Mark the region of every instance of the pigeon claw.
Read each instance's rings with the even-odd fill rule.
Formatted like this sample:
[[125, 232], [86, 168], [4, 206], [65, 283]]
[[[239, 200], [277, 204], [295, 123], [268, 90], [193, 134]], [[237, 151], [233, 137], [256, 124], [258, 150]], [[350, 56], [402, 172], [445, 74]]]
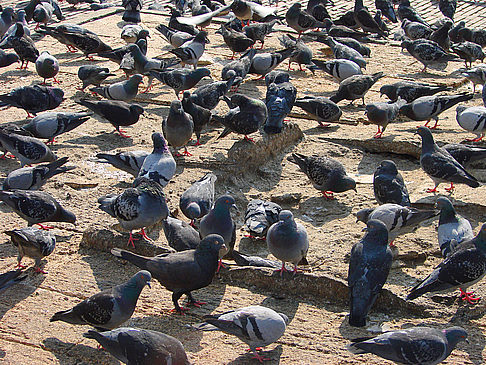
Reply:
[[452, 182], [451, 181], [451, 186], [448, 188], [446, 188], [444, 189], [450, 193], [451, 193], [453, 192], [455, 188]]
[[425, 191], [428, 193], [436, 193], [437, 191], [437, 187], [433, 187], [435, 188], [429, 188]]
[[49, 226], [43, 225], [40, 223], [35, 223], [43, 230], [55, 229], [54, 228], [53, 226]]
[[246, 135], [245, 134], [244, 140], [254, 143], [255, 142], [253, 138], [251, 138]]
[[285, 268], [285, 264], [286, 263], [282, 262], [282, 266], [281, 269], [276, 270], [273, 272], [280, 272], [280, 276], [282, 277], [283, 276], [283, 272], [287, 272], [289, 271]]
[[128, 246], [130, 246], [130, 243], [134, 249], [135, 248], [134, 241], [137, 241], [138, 239], [137, 237], [137, 239], [133, 237], [132, 233], [130, 232], [128, 243]]
[[126, 138], [131, 138], [131, 136], [130, 136], [125, 133], [127, 132], [121, 129], [117, 129], [118, 132], [121, 137]]
[[460, 298], [464, 301], [466, 301], [471, 304], [477, 304], [477, 303], [480, 299], [480, 297], [476, 297], [472, 291], [470, 292], [464, 292], [461, 288], [460, 290]]
[[193, 300], [195, 301], [190, 301], [189, 300], [188, 305], [192, 305], [198, 308], [199, 308], [203, 305], [208, 303], [200, 301]]
[[226, 267], [223, 263], [221, 258], [218, 263], [218, 267], [216, 273], [220, 273], [219, 272], [221, 268], [226, 268]]
[[198, 138], [195, 144], [195, 146], [198, 146], [203, 145], [201, 144], [199, 139]]
[[465, 141], [470, 142], [477, 142], [481, 141], [484, 137], [483, 135], [480, 136], [476, 138], [470, 139], [465, 139]]
[[183, 312], [191, 310], [188, 308], [180, 307], [178, 308], [174, 308], [169, 311], [170, 313], [174, 313], [179, 314], [184, 316], [186, 314]]
[[46, 274], [48, 273], [39, 267], [35, 267], [34, 269], [36, 273], [39, 273]]
[[328, 200], [334, 200], [335, 198], [332, 191], [323, 191], [320, 193], [322, 193], [324, 198]]
[[257, 360], [261, 363], [264, 363], [262, 362], [270, 360], [269, 358], [265, 358], [265, 357], [255, 352], [253, 357], [252, 358], [252, 359], [256, 359]]
[[24, 269], [28, 267], [26, 265], [22, 265], [20, 262], [14, 267], [17, 268]]
[[153, 240], [149, 237], [147, 235], [144, 230], [144, 229], [143, 227], [139, 233], [144, 239], [150, 242], [153, 242]]
[[322, 128], [326, 128], [330, 126], [332, 124], [328, 123], [323, 123], [320, 121], [318, 121], [319, 125], [318, 127]]
[[187, 151], [187, 148], [185, 148], [184, 153], [183, 151], [182, 155], [190, 157], [191, 156], [193, 155]]

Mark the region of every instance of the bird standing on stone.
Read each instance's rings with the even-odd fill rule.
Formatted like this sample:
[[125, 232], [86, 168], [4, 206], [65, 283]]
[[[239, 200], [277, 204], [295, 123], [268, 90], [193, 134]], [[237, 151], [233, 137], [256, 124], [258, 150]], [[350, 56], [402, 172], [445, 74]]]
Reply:
[[215, 188], [215, 184], [217, 177], [212, 173], [208, 173], [195, 182], [187, 189], [181, 195], [179, 202], [179, 206], [184, 215], [191, 220], [191, 225], [194, 226], [196, 219], [201, 218], [208, 214], [212, 207], [214, 202]]
[[380, 205], [389, 203], [398, 204], [404, 206], [409, 206], [411, 205], [408, 191], [405, 183], [394, 162], [390, 160], [383, 160], [374, 172], [373, 185], [375, 198]]
[[[191, 139], [194, 127], [192, 116], [184, 111], [181, 101], [175, 100], [171, 102], [168, 117], [163, 119], [162, 128], [165, 138], [169, 144], [176, 150], [175, 156], [193, 156], [187, 150], [187, 144]], [[179, 147], [184, 147], [184, 152], [181, 154], [177, 152]]]
[[152, 153], [145, 158], [141, 167], [138, 177], [145, 177], [155, 181], [163, 187], [167, 185], [174, 175], [176, 170], [176, 163], [169, 149], [166, 141], [161, 133], [152, 133], [152, 139], [154, 147]]
[[[291, 111], [296, 100], [297, 90], [295, 86], [290, 81], [290, 75], [285, 72], [272, 71], [265, 79], [267, 86], [266, 98], [265, 101], [268, 113], [268, 117], [263, 130], [268, 134], [273, 134], [280, 133], [283, 127], [283, 122], [287, 116]], [[269, 77], [274, 72], [276, 72], [276, 76], [274, 79]]]

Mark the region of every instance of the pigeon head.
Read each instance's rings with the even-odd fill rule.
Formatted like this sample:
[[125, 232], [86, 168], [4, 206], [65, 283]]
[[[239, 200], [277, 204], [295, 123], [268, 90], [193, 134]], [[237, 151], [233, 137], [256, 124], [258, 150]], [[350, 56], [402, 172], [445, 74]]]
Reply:
[[199, 205], [195, 202], [191, 202], [186, 208], [186, 212], [187, 216], [191, 219], [195, 219], [200, 217], [201, 215], [201, 210]]
[[144, 113], [144, 108], [141, 106], [137, 104], [131, 104], [129, 110], [130, 108], [130, 113], [133, 114], [139, 115]]
[[20, 38], [24, 36], [24, 29], [22, 23], [18, 22], [17, 24], [16, 22], [16, 28], [15, 37], [16, 37]]
[[152, 134], [152, 139], [154, 147], [154, 151], [157, 150], [168, 150], [168, 146], [167, 142], [161, 133], [160, 133], [157, 132]]
[[352, 178], [346, 175], [341, 178], [333, 182], [332, 191], [337, 193], [342, 192], [343, 192], [350, 190], [354, 190], [356, 193], [356, 181]]
[[75, 214], [70, 211], [66, 210], [67, 209], [62, 208], [59, 215], [59, 220], [57, 221], [70, 223], [74, 225], [75, 225], [76, 219], [76, 218]]
[[224, 210], [228, 210], [233, 207], [237, 210], [237, 206], [235, 204], [235, 199], [230, 195], [224, 195], [220, 197], [219, 197], [214, 204], [214, 209], [217, 211]]
[[137, 40], [139, 40], [143, 39], [150, 38], [149, 31], [146, 29], [142, 29], [137, 35]]
[[208, 33], [204, 31], [200, 31], [195, 37], [193, 41], [201, 43], [210, 43], [208, 38], [207, 37]]
[[210, 234], [201, 240], [201, 241], [196, 249], [199, 252], [204, 251], [208, 252], [207, 251], [218, 254], [221, 249], [225, 249], [225, 246], [223, 237], [217, 234]]
[[360, 221], [364, 223], [367, 223], [369, 216], [373, 211], [373, 209], [371, 208], [366, 208], [359, 210], [356, 214], [356, 222], [358, 222]]
[[4, 8], [2, 13], [1, 15], [3, 19], [11, 20], [14, 14], [14, 10], [11, 6]]
[[384, 85], [380, 87], [380, 96], [381, 98], [384, 94], [385, 95], [392, 100], [394, 99], [393, 96], [394, 92], [393, 94], [394, 89], [393, 85]]
[[367, 232], [364, 238], [365, 241], [373, 243], [375, 245], [384, 246], [388, 245], [388, 230], [386, 226], [382, 221], [375, 219], [371, 219], [367, 222], [367, 226], [365, 229]]
[[64, 92], [62, 89], [58, 88], [48, 88], [49, 93], [50, 97], [50, 103], [53, 108], [60, 105], [63, 100], [64, 100]]
[[[137, 88], [140, 83], [143, 83], [143, 76], [140, 74], [135, 74], [130, 78], [128, 82], [131, 84], [137, 85]], [[138, 46], [137, 47], [138, 49]]]
[[210, 76], [210, 70], [207, 68], [200, 67], [202, 68], [197, 68], [194, 72], [195, 76], [203, 78], [202, 77]]
[[33, 14], [33, 20], [38, 23], [43, 22], [47, 20], [47, 16], [46, 9], [42, 6], [44, 5], [40, 4], [36, 6], [36, 7]]
[[403, 50], [404, 48], [408, 49], [413, 44], [411, 40], [405, 39], [407, 40], [403, 40], [401, 44], [401, 49]]
[[381, 173], [385, 173], [387, 174], [394, 175], [398, 174], [397, 166], [396, 165], [393, 161], [389, 160], [385, 160], [381, 162], [377, 170]]
[[[427, 145], [434, 144], [434, 140], [431, 132], [429, 128], [422, 126], [418, 127], [416, 134], [417, 133], [422, 139], [422, 145]], [[404, 106], [411, 105], [409, 104], [408, 104]]]
[[436, 202], [434, 207], [441, 210], [440, 211], [439, 224], [445, 224], [451, 222], [457, 222], [456, 213], [453, 205], [451, 201], [446, 197], [439, 197]]
[[467, 339], [468, 333], [464, 329], [458, 326], [454, 326], [443, 330], [443, 332], [448, 342], [448, 343], [447, 349], [449, 354], [455, 347], [458, 343], [462, 341], [466, 341], [467, 343]]
[[128, 51], [133, 55], [140, 55], [141, 53], [141, 51], [138, 45], [136, 44], [130, 44], [128, 47]]
[[183, 100], [185, 100], [190, 101], [191, 93], [188, 91], [184, 91], [183, 94]]
[[24, 10], [22, 8], [20, 11], [19, 9], [15, 15], [16, 20], [19, 22], [24, 22], [26, 14]]
[[184, 112], [181, 101], [179, 100], [174, 100], [171, 102], [170, 109], [170, 114], [174, 113], [175, 114], [183, 114]]
[[294, 221], [293, 213], [291, 211], [287, 210], [282, 210], [279, 214], [278, 219], [283, 222], [286, 223], [293, 223]]
[[128, 285], [133, 286], [139, 289], [143, 289], [147, 284], [151, 288], [150, 283], [152, 276], [150, 272], [145, 270], [142, 270], [138, 272], [128, 281]]

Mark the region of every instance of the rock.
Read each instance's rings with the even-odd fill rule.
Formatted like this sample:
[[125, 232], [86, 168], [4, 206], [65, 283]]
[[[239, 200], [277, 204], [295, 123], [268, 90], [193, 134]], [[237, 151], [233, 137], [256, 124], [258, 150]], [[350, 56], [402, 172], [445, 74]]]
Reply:
[[277, 195], [271, 195], [270, 200], [278, 204], [284, 204], [293, 205], [299, 203], [302, 198], [302, 194], [300, 193], [285, 193], [287, 194]]

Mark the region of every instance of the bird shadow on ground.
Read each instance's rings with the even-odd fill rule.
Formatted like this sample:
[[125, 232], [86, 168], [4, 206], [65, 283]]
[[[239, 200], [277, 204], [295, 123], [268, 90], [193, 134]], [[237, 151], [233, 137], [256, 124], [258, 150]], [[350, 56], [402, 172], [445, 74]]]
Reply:
[[[469, 344], [462, 342], [457, 346], [469, 354], [469, 360], [476, 365], [483, 364], [484, 362], [482, 353], [486, 344], [486, 339], [480, 327], [476, 323], [471, 323], [471, 319], [479, 319], [483, 317], [484, 311], [484, 306], [479, 311], [479, 312], [472, 315], [469, 313], [472, 311], [470, 306], [463, 304], [458, 307], [456, 312], [450, 321], [450, 325], [454, 326], [458, 325], [465, 328], [468, 333]], [[455, 300], [459, 300], [457, 296]]]
[[[283, 348], [281, 344], [280, 344], [271, 350], [267, 350], [259, 351], [259, 354], [267, 359], [264, 364], [280, 364], [280, 358], [283, 352]], [[246, 353], [242, 354], [236, 358], [232, 361], [227, 364], [230, 365], [235, 365], [254, 364], [258, 361], [253, 358], [253, 354], [250, 350]]]
[[[111, 132], [106, 132], [99, 134], [95, 136], [83, 136], [63, 141], [63, 147], [79, 147], [79, 145], [96, 145], [99, 149], [100, 152], [107, 151], [111, 151], [120, 148], [129, 147], [133, 145], [133, 140], [130, 138], [123, 138], [113, 131]], [[107, 127], [111, 129], [111, 125], [107, 124]]]
[[[321, 135], [327, 133], [333, 133], [340, 129], [340, 125], [338, 124], [332, 124], [328, 126], [322, 126], [318, 125], [314, 127], [303, 130], [304, 135], [308, 136], [317, 135]], [[326, 142], [322, 142], [323, 144]], [[317, 120], [316, 123], [318, 123]]]
[[[349, 204], [344, 203], [346, 199], [343, 195], [332, 200], [328, 200], [320, 196], [314, 196], [300, 202], [299, 207], [299, 212], [303, 215], [310, 216], [311, 220], [307, 219], [302, 219], [305, 221], [310, 223], [315, 227], [320, 227], [329, 222], [347, 217], [351, 212], [353, 207]], [[319, 207], [323, 209], [317, 209], [314, 207]], [[313, 212], [315, 214], [309, 214], [309, 212]], [[295, 215], [299, 218], [299, 214]]]
[[[97, 286], [100, 290], [100, 291], [108, 289], [121, 284], [129, 280], [134, 274], [140, 270], [135, 265], [127, 265], [123, 267], [123, 271], [117, 270], [112, 270], [110, 275], [106, 275], [106, 266], [99, 264], [101, 258], [106, 263], [110, 262], [110, 264], [122, 264], [114, 256], [109, 253], [102, 252], [92, 249], [79, 247], [79, 253], [83, 255], [82, 260], [89, 264], [90, 267]], [[116, 275], [122, 272], [124, 272], [122, 276]]]
[[112, 357], [108, 352], [94, 348], [94, 347], [84, 345], [77, 343], [64, 342], [54, 337], [50, 337], [43, 340], [41, 345], [43, 349], [52, 353], [57, 359], [60, 365], [70, 365], [79, 363], [100, 364], [107, 365], [112, 364], [114, 365], [120, 363]]

